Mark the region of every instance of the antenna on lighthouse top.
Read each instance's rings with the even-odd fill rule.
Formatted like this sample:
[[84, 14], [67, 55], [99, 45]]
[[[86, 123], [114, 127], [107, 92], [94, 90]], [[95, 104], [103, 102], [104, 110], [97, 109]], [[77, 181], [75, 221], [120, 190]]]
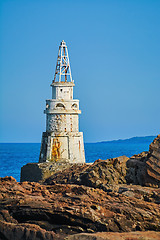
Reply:
[[57, 60], [55, 73], [53, 83], [56, 82], [73, 82], [71, 72], [69, 60], [68, 52], [66, 44], [63, 39], [62, 42], [60, 44], [58, 54]]

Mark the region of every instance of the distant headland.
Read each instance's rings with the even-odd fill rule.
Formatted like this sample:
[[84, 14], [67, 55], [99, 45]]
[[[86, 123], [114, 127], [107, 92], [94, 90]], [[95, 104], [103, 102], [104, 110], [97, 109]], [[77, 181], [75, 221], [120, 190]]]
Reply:
[[111, 143], [109, 142], [115, 143], [113, 142], [118, 143], [122, 143], [120, 142], [126, 143], [124, 142], [128, 143], [132, 142], [132, 143], [147, 142], [153, 141], [153, 139], [157, 136], [142, 136], [138, 137], [134, 137], [126, 139], [120, 139], [116, 140], [104, 141], [96, 142], [99, 143]]

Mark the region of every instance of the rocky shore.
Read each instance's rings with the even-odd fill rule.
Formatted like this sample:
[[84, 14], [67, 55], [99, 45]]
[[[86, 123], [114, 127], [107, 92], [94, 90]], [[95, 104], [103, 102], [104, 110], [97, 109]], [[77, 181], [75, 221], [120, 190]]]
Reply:
[[105, 239], [110, 240], [115, 239], [119, 240], [144, 239], [142, 240], [160, 239], [160, 161], [160, 135], [151, 143], [149, 151], [134, 156], [130, 158], [123, 156], [117, 158], [105, 160], [96, 160], [93, 164], [71, 165], [62, 170], [58, 169], [52, 176], [40, 182], [26, 182], [18, 183], [14, 178], [10, 177], [0, 178], [0, 239], [9, 240], [14, 239], [19, 240], [23, 239], [30, 240], [71, 239], [69, 240], [84, 239], [93, 240]]

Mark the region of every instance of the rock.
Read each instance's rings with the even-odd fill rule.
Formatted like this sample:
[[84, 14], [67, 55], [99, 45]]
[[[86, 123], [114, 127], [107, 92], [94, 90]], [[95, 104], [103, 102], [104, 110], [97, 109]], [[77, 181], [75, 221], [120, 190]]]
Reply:
[[8, 240], [12, 239], [21, 240], [23, 239], [30, 240], [44, 239], [51, 240], [58, 239], [55, 234], [51, 231], [47, 231], [34, 224], [20, 224], [10, 223], [2, 221], [0, 221], [0, 236], [2, 240]]
[[126, 183], [125, 177], [126, 173], [126, 163], [128, 159], [126, 156], [122, 156], [120, 157], [111, 159], [103, 160], [99, 160], [95, 161], [95, 163], [87, 168], [85, 172], [84, 170], [83, 173], [81, 173], [79, 177], [81, 185], [82, 184], [88, 186], [95, 187], [100, 186], [103, 184], [117, 184]]
[[147, 231], [145, 232], [137, 232], [119, 233], [111, 233], [105, 232], [101, 233], [87, 234], [82, 233], [82, 234], [71, 235], [64, 239], [67, 240], [104, 240], [102, 239], [109, 240], [144, 240], [159, 240], [160, 238], [160, 232]]
[[21, 177], [20, 182], [27, 181], [33, 182], [32, 181], [36, 182], [43, 181], [47, 178], [58, 171], [63, 171], [64, 169], [69, 167], [73, 165], [66, 161], [68, 160], [60, 160], [56, 162], [34, 163], [29, 163], [25, 165], [21, 168]]
[[147, 175], [146, 179], [145, 180], [145, 185], [148, 185], [160, 187], [160, 136], [159, 134], [150, 145], [150, 146], [146, 163]]
[[80, 185], [83, 185], [91, 187], [95, 187], [103, 188], [103, 185], [110, 184], [117, 184], [126, 183], [126, 178], [125, 180], [126, 172], [126, 162], [130, 159], [125, 156], [121, 156], [121, 157], [104, 160], [98, 160], [96, 161], [92, 164], [82, 164], [84, 165], [78, 167], [75, 165], [69, 168], [67, 168], [62, 172], [58, 172], [52, 175], [50, 178], [46, 179], [45, 184], [62, 183], [72, 183]]
[[147, 186], [160, 187], [160, 135], [158, 135], [153, 141], [150, 145], [149, 151], [147, 152], [143, 152], [140, 154], [132, 156], [127, 162], [127, 170], [126, 179], [127, 183], [138, 184], [143, 186]]
[[146, 162], [148, 154], [148, 152], [142, 152], [142, 153], [135, 155], [134, 155], [127, 161], [126, 165], [127, 169], [126, 174], [126, 180], [128, 184], [132, 183], [133, 184], [140, 185], [144, 186], [145, 185], [146, 173]]
[[[160, 134], [150, 145], [149, 152], [144, 152], [140, 154], [132, 156], [130, 159], [125, 156], [106, 160], [98, 160], [91, 164], [69, 164], [65, 162], [46, 163], [28, 164], [22, 168], [21, 184], [11, 177], [0, 178], [0, 239], [27, 239], [53, 239], [58, 240], [63, 239], [68, 236], [68, 239], [122, 239], [158, 239], [160, 228], [160, 188], [154, 188], [160, 186]], [[26, 182], [26, 179], [39, 181], [42, 183], [34, 182]], [[147, 236], [145, 231], [149, 231]]]
[[[147, 187], [135, 186], [124, 184], [116, 184], [116, 188], [112, 187], [115, 185], [110, 185], [110, 191], [107, 192], [102, 189], [72, 184], [64, 184], [44, 185], [33, 182], [26, 182], [18, 183], [12, 178], [0, 178], [0, 190], [1, 194], [0, 203], [0, 236], [3, 236], [3, 239], [20, 239], [20, 236], [24, 236], [23, 239], [62, 239], [69, 235], [78, 233], [113, 232], [148, 231], [160, 231], [160, 209], [156, 201], [159, 196], [159, 189]], [[126, 195], [126, 191], [135, 193], [132, 196]], [[89, 168], [89, 166], [80, 166], [85, 168], [85, 167]], [[111, 189], [118, 189], [115, 192]], [[155, 195], [155, 203], [153, 200]]]

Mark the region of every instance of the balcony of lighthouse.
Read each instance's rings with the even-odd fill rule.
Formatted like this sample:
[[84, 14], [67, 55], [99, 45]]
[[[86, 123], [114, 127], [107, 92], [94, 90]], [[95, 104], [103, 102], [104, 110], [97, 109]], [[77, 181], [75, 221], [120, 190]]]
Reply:
[[71, 114], [81, 114], [81, 110], [79, 110], [79, 100], [64, 100], [66, 101], [62, 100], [58, 99], [59, 100], [55, 99], [49, 99], [51, 100], [46, 100], [46, 109], [44, 111], [45, 114], [68, 114], [66, 113]]

